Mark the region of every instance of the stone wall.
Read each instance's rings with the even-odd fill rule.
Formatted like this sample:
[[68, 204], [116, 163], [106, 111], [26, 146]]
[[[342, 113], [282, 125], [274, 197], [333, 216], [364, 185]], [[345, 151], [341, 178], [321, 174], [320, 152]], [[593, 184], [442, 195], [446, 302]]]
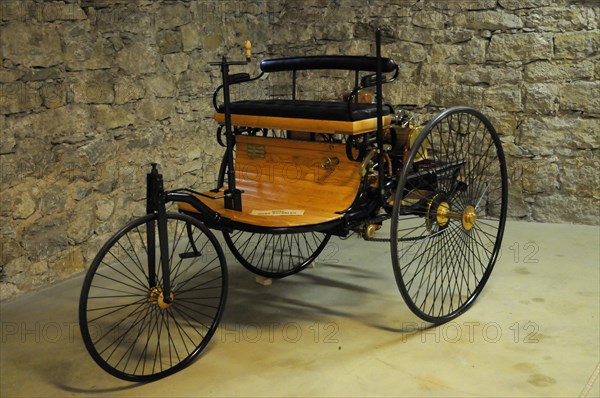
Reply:
[[[533, 221], [600, 224], [600, 190], [598, 149], [600, 145], [600, 5], [597, 1], [557, 0], [451, 0], [391, 1], [319, 1], [301, 2], [292, 0], [285, 3], [285, 13], [281, 19], [281, 26], [294, 26], [293, 31], [284, 31], [271, 39], [270, 51], [275, 54], [298, 55], [309, 53], [373, 53], [374, 28], [381, 25], [384, 33], [384, 54], [396, 60], [401, 68], [400, 82], [386, 87], [386, 100], [397, 106], [414, 112], [416, 120], [425, 122], [442, 109], [454, 105], [467, 105], [482, 110], [492, 121], [501, 136], [507, 156], [510, 179], [509, 215], [513, 218]], [[323, 85], [311, 88], [322, 91]]]
[[2, 135], [0, 150], [1, 182], [0, 232], [1, 296], [5, 298], [52, 283], [84, 270], [104, 241], [135, 215], [144, 214], [145, 176], [152, 162], [159, 162], [168, 187], [189, 187], [200, 190], [213, 189], [222, 152], [215, 139], [211, 95], [219, 80], [219, 70], [209, 66], [207, 61], [218, 60], [225, 53], [241, 57], [243, 40], [252, 32], [264, 32], [264, 37], [255, 34], [255, 54], [264, 56], [269, 30], [268, 19], [262, 18], [262, 3], [199, 1], [149, 1], [111, 0], [55, 2], [1, 0], [0, 128]]
[[[600, 103], [599, 8], [595, 2], [560, 0], [334, 1], [74, 0], [68, 1], [0, 0], [0, 191], [0, 290], [2, 299], [50, 284], [84, 270], [104, 241], [134, 215], [144, 214], [145, 176], [151, 162], [159, 162], [168, 187], [212, 188], [222, 150], [215, 141], [210, 94], [219, 81], [218, 71], [207, 64], [224, 54], [242, 58], [242, 41], [252, 39], [255, 58], [325, 53], [373, 54], [373, 28], [382, 26], [385, 38], [384, 54], [396, 59], [402, 68], [401, 82], [387, 88], [387, 99], [398, 107], [413, 111], [417, 120], [426, 121], [443, 107], [459, 104], [474, 106], [490, 116], [503, 137], [511, 177], [510, 214], [513, 218], [549, 222], [599, 223], [598, 159]], [[279, 79], [269, 79], [261, 86], [250, 86], [234, 94], [239, 97], [281, 95], [288, 87]], [[346, 87], [341, 80], [314, 88], [324, 75], [313, 75], [302, 88], [302, 96], [318, 90], [319, 95], [333, 97]]]

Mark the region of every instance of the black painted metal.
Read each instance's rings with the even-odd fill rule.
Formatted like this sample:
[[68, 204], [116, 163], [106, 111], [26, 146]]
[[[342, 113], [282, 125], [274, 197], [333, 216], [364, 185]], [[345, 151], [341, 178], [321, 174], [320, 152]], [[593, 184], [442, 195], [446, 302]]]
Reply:
[[295, 70], [293, 70], [292, 75], [292, 100], [296, 100], [297, 84], [297, 71]]
[[[328, 70], [351, 70], [355, 72], [355, 83], [354, 88], [348, 99], [348, 110], [349, 120], [352, 120], [352, 104], [358, 102], [358, 90], [375, 85], [374, 83], [364, 84], [359, 84], [359, 71], [366, 71], [376, 72], [378, 64], [382, 73], [395, 72], [391, 78], [382, 80], [383, 84], [395, 81], [399, 73], [399, 67], [392, 59], [379, 57], [379, 62], [377, 57], [355, 56], [307, 56], [305, 57], [295, 57], [264, 60], [260, 63], [262, 72], [257, 76], [250, 79], [245, 73], [243, 78], [235, 79], [230, 78], [216, 89], [213, 95], [213, 106], [217, 112], [223, 112], [225, 108], [218, 105], [217, 100], [218, 92], [227, 85], [235, 84], [257, 80], [266, 72], [292, 71], [292, 101], [297, 100], [297, 70], [321, 69]], [[228, 65], [239, 63], [227, 62]], [[364, 77], [362, 82], [369, 82]], [[215, 66], [218, 63], [210, 63]], [[371, 76], [377, 76], [377, 73]]]
[[[162, 269], [164, 302], [168, 304], [171, 300], [170, 296], [171, 292], [169, 262], [169, 244], [167, 234], [167, 220], [165, 202], [165, 195], [162, 175], [158, 172], [156, 163], [153, 163], [151, 172], [147, 176], [147, 193], [149, 194], [147, 198], [147, 207], [148, 213], [156, 213], [160, 252], [160, 260]], [[152, 224], [150, 233], [148, 232], [149, 257], [152, 261], [152, 264], [149, 260], [150, 287], [155, 286], [156, 274], [154, 253], [154, 247], [155, 243], [154, 234], [154, 227]]]
[[[150, 249], [147, 254], [148, 260], [148, 275], [149, 289], [153, 288], [156, 284], [156, 254], [154, 249], [156, 244], [155, 239], [155, 222], [151, 218], [146, 225], [146, 229], [147, 241]], [[153, 178], [157, 165], [156, 163], [152, 163], [152, 172], [147, 174], [147, 181], [146, 210], [147, 214], [154, 213], [155, 209], [154, 199]]]
[[376, 32], [376, 45], [377, 73], [376, 97], [377, 107], [377, 141], [379, 170], [379, 183], [378, 187], [382, 199], [385, 195], [384, 182], [385, 177], [384, 158], [384, 150], [383, 146], [384, 144], [383, 121], [383, 93], [382, 88], [383, 80], [382, 82], [383, 69], [381, 53], [381, 30], [379, 27]]
[[[348, 102], [351, 103], [352, 101], [352, 93], [356, 93], [357, 95], [359, 88], [359, 70], [355, 70], [354, 88], [349, 98]], [[355, 102], [358, 102], [358, 97], [359, 96], [355, 95]]]
[[226, 151], [228, 163], [228, 188], [225, 192], [224, 204], [226, 209], [230, 209], [238, 211], [242, 211], [242, 202], [241, 191], [236, 189], [235, 170], [235, 164], [233, 156], [233, 150], [234, 142], [231, 119], [229, 81], [229, 65], [236, 64], [238, 63], [228, 63], [226, 58], [223, 57], [220, 65], [221, 69], [223, 84], [224, 109], [225, 117], [226, 143]]
[[189, 204], [198, 210], [200, 217], [195, 217], [200, 219], [212, 228], [218, 226], [221, 221], [222, 217], [201, 201], [195, 196], [189, 193], [182, 192], [181, 189], [177, 191], [171, 191], [166, 193], [166, 203], [173, 202], [180, 202]]
[[190, 258], [191, 257], [197, 257], [202, 254], [198, 249], [195, 243], [191, 224], [186, 224], [186, 230], [188, 238], [188, 241], [190, 245], [192, 250]]
[[[220, 112], [220, 107], [217, 102], [218, 95], [219, 91], [223, 89], [223, 85], [219, 85], [214, 91], [212, 100], [214, 109], [218, 112]], [[229, 86], [242, 83], [254, 81], [259, 79], [265, 74], [261, 72], [260, 74], [252, 78], [246, 79], [241, 79], [238, 81], [228, 81]], [[229, 65], [238, 65], [242, 64], [243, 65], [247, 63], [240, 63], [228, 62]], [[220, 65], [220, 63], [210, 63], [210, 65]]]
[[[275, 72], [299, 70], [329, 69], [330, 70], [346, 70], [355, 71], [355, 70], [376, 72], [377, 68], [377, 61], [376, 57], [368, 56], [352, 56], [330, 55], [328, 56], [315, 56], [293, 57], [273, 59], [268, 59], [261, 61], [260, 67], [263, 72]], [[393, 72], [397, 67], [396, 63], [390, 58], [384, 58], [382, 61], [382, 71], [386, 73]]]

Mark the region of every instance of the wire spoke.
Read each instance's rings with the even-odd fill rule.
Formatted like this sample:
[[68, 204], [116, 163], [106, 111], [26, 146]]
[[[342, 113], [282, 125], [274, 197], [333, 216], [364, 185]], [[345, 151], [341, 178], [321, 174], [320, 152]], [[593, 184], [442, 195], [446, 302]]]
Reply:
[[[115, 376], [134, 381], [152, 381], [187, 365], [200, 352], [214, 332], [222, 315], [226, 288], [225, 266], [221, 252], [208, 229], [188, 216], [167, 214], [168, 261], [169, 278], [171, 283], [171, 302], [166, 302], [162, 286], [162, 267], [157, 267], [156, 286], [148, 286], [148, 253], [156, 253], [156, 259], [160, 258], [160, 249], [157, 237], [144, 232], [152, 222], [156, 226], [156, 216], [152, 214], [135, 220], [120, 234], [115, 236], [105, 248], [99, 253], [91, 267], [82, 293], [80, 314], [84, 341], [96, 361]], [[149, 239], [154, 239], [156, 247], [149, 245]]]
[[[399, 288], [411, 310], [427, 321], [436, 322], [448, 321], [466, 309], [483, 288], [493, 267], [504, 229], [507, 195], [506, 166], [497, 135], [490, 123], [479, 112], [466, 108], [454, 108], [447, 111], [424, 129], [420, 147], [412, 147], [409, 157], [414, 163], [403, 169], [409, 171], [405, 184], [397, 188], [390, 240], [393, 249], [392, 259]], [[427, 153], [426, 158], [413, 155]]]
[[224, 233], [226, 243], [238, 261], [245, 267], [251, 271], [262, 276], [279, 278], [291, 275], [305, 269], [322, 251], [328, 243], [330, 235], [316, 232], [274, 234], [244, 232], [246, 231], [235, 231], [231, 233]]

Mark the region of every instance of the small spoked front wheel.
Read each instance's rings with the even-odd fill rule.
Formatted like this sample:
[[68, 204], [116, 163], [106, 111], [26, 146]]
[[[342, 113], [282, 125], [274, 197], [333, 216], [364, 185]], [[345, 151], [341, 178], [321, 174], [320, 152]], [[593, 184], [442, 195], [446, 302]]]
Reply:
[[167, 300], [163, 293], [163, 279], [156, 213], [136, 219], [111, 238], [102, 248], [94, 260], [86, 276], [80, 298], [79, 315], [81, 333], [86, 347], [93, 358], [104, 370], [117, 377], [130, 381], [147, 382], [164, 377], [184, 368], [204, 349], [215, 332], [223, 313], [227, 289], [227, 271], [224, 255], [214, 235], [200, 222], [186, 215], [167, 213], [168, 254], [171, 292]]
[[237, 230], [230, 233], [224, 232], [225, 241], [237, 260], [246, 268], [252, 272], [265, 277], [274, 278], [282, 278], [299, 272], [307, 267], [316, 259], [326, 246], [332, 234], [318, 232], [276, 233], [270, 234], [249, 232]]
[[436, 323], [447, 322], [464, 312], [475, 300], [487, 282], [499, 253], [506, 219], [508, 187], [506, 164], [499, 137], [489, 120], [479, 112], [471, 108], [457, 107], [445, 111], [428, 123], [413, 145], [403, 167], [395, 197], [391, 229], [392, 262], [398, 287], [410, 309], [425, 321]]

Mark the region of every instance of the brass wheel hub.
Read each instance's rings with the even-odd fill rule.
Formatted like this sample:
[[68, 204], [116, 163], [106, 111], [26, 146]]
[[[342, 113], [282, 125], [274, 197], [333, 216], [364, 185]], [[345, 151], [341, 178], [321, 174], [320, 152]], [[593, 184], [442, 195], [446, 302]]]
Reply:
[[477, 214], [474, 207], [469, 205], [464, 210], [462, 216], [462, 224], [464, 229], [468, 231], [470, 231], [473, 227], [474, 226], [477, 219]]
[[437, 209], [436, 216], [436, 220], [439, 226], [442, 227], [446, 226], [450, 218], [450, 205], [446, 202], [441, 202], [438, 207]]
[[426, 225], [429, 232], [433, 232], [435, 226], [437, 225], [440, 229], [445, 228], [448, 224], [451, 217], [451, 211], [450, 204], [446, 200], [446, 196], [442, 193], [438, 193], [430, 200], [428, 205], [425, 220], [426, 218]]
[[164, 295], [161, 287], [153, 287], [150, 291], [148, 300], [150, 304], [157, 305], [162, 309], [167, 309], [173, 304], [174, 296], [172, 292], [170, 294], [170, 302], [166, 303], [164, 300]]
[[441, 230], [449, 225], [450, 220], [460, 221], [464, 230], [469, 231], [473, 228], [476, 223], [478, 216], [475, 207], [471, 205], [467, 205], [462, 211], [458, 210], [452, 209], [448, 200], [441, 194], [437, 194], [429, 203], [426, 218], [426, 224], [429, 231], [431, 232], [436, 224]]

